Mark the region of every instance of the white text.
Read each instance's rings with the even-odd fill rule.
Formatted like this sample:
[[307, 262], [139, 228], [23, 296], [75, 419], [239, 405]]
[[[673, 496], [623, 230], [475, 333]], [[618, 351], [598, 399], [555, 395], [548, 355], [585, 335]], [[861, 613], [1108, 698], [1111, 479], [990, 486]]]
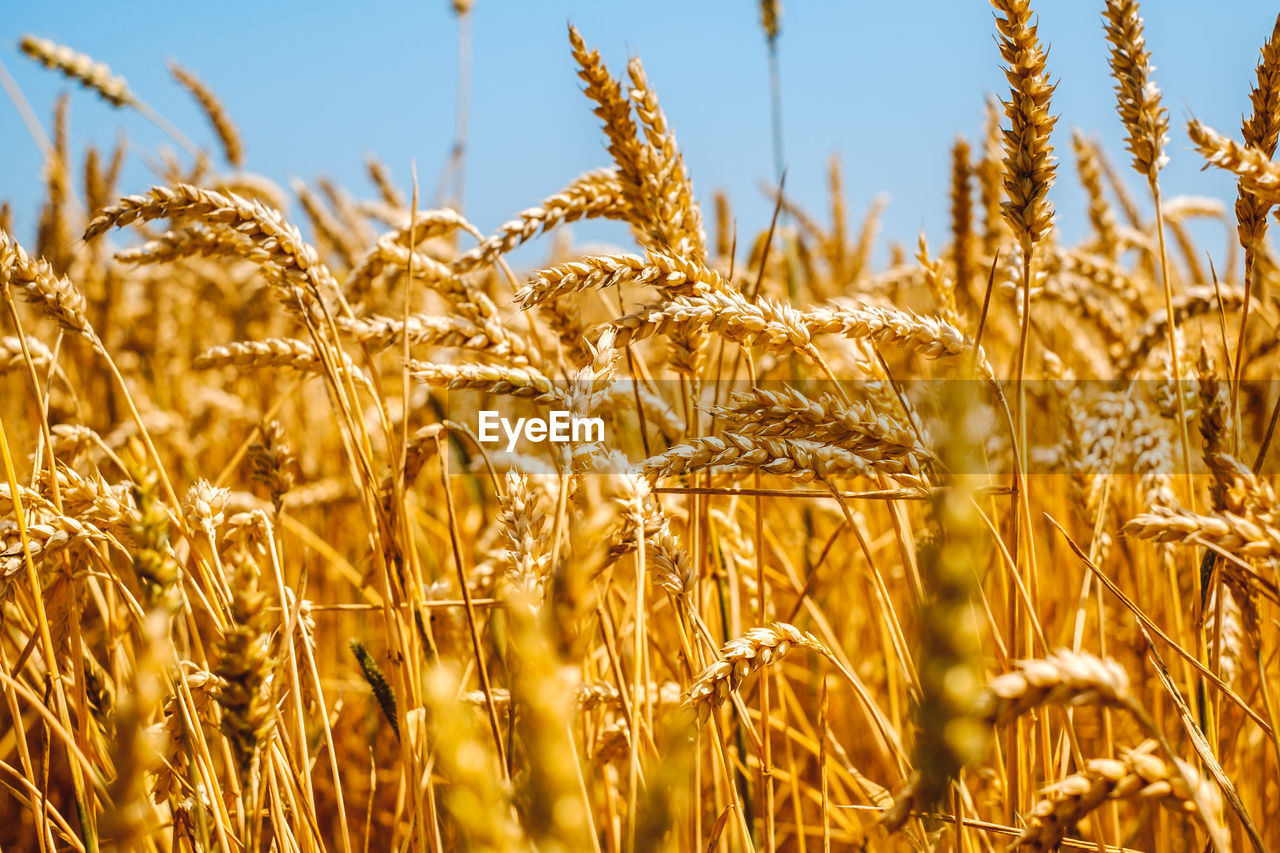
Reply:
[[479, 439], [481, 443], [498, 443], [501, 439], [499, 431], [507, 438], [506, 452], [512, 452], [522, 435], [530, 443], [552, 442], [556, 443], [604, 441], [604, 420], [597, 417], [578, 417], [565, 410], [550, 411], [549, 418], [523, 418], [509, 419], [492, 410], [482, 410], [479, 414]]

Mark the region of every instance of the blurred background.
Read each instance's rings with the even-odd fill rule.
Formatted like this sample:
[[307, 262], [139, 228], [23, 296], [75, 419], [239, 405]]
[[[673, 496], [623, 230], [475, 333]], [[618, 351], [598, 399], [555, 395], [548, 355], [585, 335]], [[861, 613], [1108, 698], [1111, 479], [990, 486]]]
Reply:
[[[362, 198], [374, 195], [362, 168], [366, 154], [377, 154], [406, 189], [415, 163], [424, 207], [440, 201], [440, 178], [455, 138], [460, 24], [448, 0], [426, 2], [118, 3], [0, 1], [5, 13], [0, 58], [47, 129], [57, 93], [75, 87], [17, 52], [20, 36], [33, 33], [90, 54], [127, 79], [134, 92], [209, 151], [217, 146], [199, 108], [164, 69], [171, 57], [192, 70], [217, 92], [245, 138], [247, 168], [281, 182], [327, 175]], [[730, 194], [742, 241], [768, 225], [772, 204], [763, 187], [774, 179], [767, 48], [757, 3], [746, 0], [625, 3], [594, 0], [476, 0], [470, 13], [471, 71], [463, 208], [484, 232], [552, 193], [580, 172], [609, 163], [601, 132], [575, 72], [565, 31], [571, 20], [619, 76], [631, 54], [641, 56], [682, 149], [709, 220], [711, 194], [721, 188]], [[826, 220], [828, 159], [841, 155], [852, 222], [879, 193], [888, 197], [881, 233], [913, 246], [922, 227], [937, 246], [946, 235], [949, 150], [957, 132], [981, 146], [984, 101], [990, 93], [1006, 94], [989, 4], [977, 0], [906, 3], [792, 1], [784, 3], [778, 47], [787, 195]], [[1232, 179], [1222, 171], [1203, 172], [1186, 139], [1185, 120], [1191, 114], [1236, 137], [1262, 43], [1272, 31], [1277, 7], [1270, 3], [1162, 0], [1144, 4], [1146, 36], [1173, 125], [1163, 192], [1235, 199]], [[1052, 74], [1060, 82], [1052, 105], [1059, 120], [1053, 141], [1063, 165], [1053, 195], [1064, 240], [1074, 241], [1085, 228], [1083, 196], [1075, 179], [1069, 132], [1075, 126], [1102, 139], [1114, 163], [1129, 166], [1115, 109], [1098, 1], [1042, 0], [1035, 4]], [[87, 141], [108, 148], [119, 133], [127, 133], [130, 157], [119, 188], [137, 193], [152, 185], [156, 151], [173, 143], [131, 110], [116, 110], [77, 89], [69, 112], [73, 160], [79, 164]], [[31, 241], [42, 194], [42, 157], [12, 103], [0, 101], [0, 198], [12, 201], [18, 239]], [[596, 222], [575, 228], [577, 240], [627, 243], [623, 225]], [[516, 260], [533, 264], [542, 250], [536, 243]]]

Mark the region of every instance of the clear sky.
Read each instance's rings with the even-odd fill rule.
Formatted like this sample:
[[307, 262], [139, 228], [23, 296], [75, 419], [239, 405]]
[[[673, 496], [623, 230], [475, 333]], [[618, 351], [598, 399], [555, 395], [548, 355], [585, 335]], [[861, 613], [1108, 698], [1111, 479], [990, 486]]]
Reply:
[[[283, 182], [326, 175], [366, 196], [372, 193], [362, 174], [365, 153], [377, 153], [405, 185], [414, 161], [427, 197], [453, 140], [457, 27], [447, 0], [409, 2], [119, 2], [0, 0], [0, 56], [46, 125], [56, 95], [69, 85], [17, 53], [17, 42], [25, 32], [51, 38], [107, 62], [143, 98], [203, 145], [215, 145], [198, 109], [164, 71], [171, 56], [195, 71], [219, 93], [245, 138], [248, 168]], [[640, 55], [686, 157], [697, 192], [708, 208], [713, 190], [728, 189], [744, 236], [767, 226], [771, 206], [759, 188], [772, 175], [766, 51], [755, 0], [528, 0], [476, 0], [473, 12], [474, 65], [465, 212], [486, 232], [583, 172], [609, 161], [568, 50], [565, 23], [573, 21], [617, 75], [631, 53]], [[826, 211], [826, 163], [832, 151], [843, 155], [850, 208], [855, 217], [880, 192], [891, 197], [882, 232], [911, 245], [922, 226], [937, 244], [945, 237], [949, 147], [958, 132], [978, 143], [985, 96], [1008, 91], [1000, 68], [991, 7], [980, 0], [902, 2], [789, 0], [784, 7], [780, 45], [788, 192], [809, 208]], [[1174, 125], [1164, 193], [1235, 197], [1230, 177], [1204, 171], [1186, 139], [1185, 118], [1193, 114], [1220, 130], [1237, 136], [1260, 46], [1272, 29], [1277, 8], [1268, 2], [1151, 0], [1144, 4], [1147, 41]], [[1098, 0], [1035, 1], [1051, 73], [1060, 83], [1052, 105], [1060, 117], [1054, 141], [1063, 165], [1053, 196], [1068, 240], [1083, 232], [1083, 208], [1069, 143], [1072, 126], [1102, 137], [1116, 163], [1128, 166], [1108, 72]], [[77, 89], [70, 114], [76, 161], [89, 140], [106, 147], [123, 128], [134, 152], [120, 190], [140, 192], [153, 183], [145, 160], [165, 139], [139, 116], [110, 108]], [[40, 155], [10, 104], [0, 99], [0, 196], [15, 203], [19, 239], [30, 240], [40, 195]], [[579, 228], [579, 238], [626, 241], [621, 227]]]

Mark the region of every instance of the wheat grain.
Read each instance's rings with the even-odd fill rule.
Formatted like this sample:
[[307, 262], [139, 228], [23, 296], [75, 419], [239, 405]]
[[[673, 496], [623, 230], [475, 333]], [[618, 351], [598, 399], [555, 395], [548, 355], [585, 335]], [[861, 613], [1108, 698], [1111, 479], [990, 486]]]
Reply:
[[266, 629], [265, 614], [266, 595], [258, 587], [258, 570], [246, 553], [236, 550], [226, 557], [232, 577], [228, 579], [233, 592], [230, 623], [219, 641], [219, 661], [214, 673], [219, 679], [217, 700], [222, 709], [222, 731], [228, 738], [237, 761], [242, 786], [247, 787], [259, 747], [274, 723], [270, 693], [270, 636]]
[[[26, 365], [26, 358], [23, 351], [23, 340], [15, 336], [7, 336], [0, 339], [0, 373], [25, 369]], [[38, 340], [29, 337], [24, 340], [29, 351], [32, 364], [37, 370], [42, 370], [52, 364], [53, 356], [48, 347]]]
[[405, 209], [406, 203], [403, 196], [395, 185], [387, 166], [375, 156], [369, 154], [365, 161], [366, 169], [371, 180], [377, 188], [385, 204], [393, 209]]
[[3, 548], [0, 548], [0, 576], [7, 577], [13, 575], [23, 567], [24, 553], [30, 553], [31, 558], [39, 563], [66, 549], [83, 544], [110, 543], [112, 538], [95, 526], [67, 516], [50, 515], [41, 517], [26, 527], [26, 534], [30, 547], [29, 552], [25, 552], [16, 529], [1, 526]]
[[249, 447], [248, 456], [253, 468], [253, 479], [264, 485], [278, 514], [283, 504], [284, 496], [293, 488], [295, 481], [293, 470], [296, 460], [290, 447], [286, 442], [280, 422], [272, 420], [260, 426], [260, 439]]
[[837, 303], [831, 307], [819, 308], [805, 313], [803, 319], [810, 334], [840, 334], [850, 338], [869, 338], [879, 342], [888, 342], [910, 349], [930, 358], [960, 355], [972, 351], [972, 346], [958, 329], [943, 320], [898, 309], [848, 303]]
[[321, 202], [302, 181], [294, 181], [292, 189], [305, 214], [317, 239], [317, 245], [328, 249], [346, 268], [354, 266], [356, 250], [353, 238], [348, 236], [351, 230], [338, 220]]
[[1117, 224], [1115, 214], [1103, 191], [1098, 155], [1094, 145], [1078, 129], [1072, 134], [1072, 145], [1076, 156], [1080, 181], [1088, 197], [1088, 216], [1096, 237], [1098, 251], [1105, 258], [1114, 257], [1118, 247]]
[[778, 0], [761, 0], [760, 5], [762, 27], [767, 39], [771, 45], [776, 43], [780, 30], [781, 4]]
[[970, 243], [973, 231], [972, 212], [972, 175], [971, 154], [968, 142], [962, 137], [958, 137], [952, 147], [951, 191], [950, 206], [952, 229], [952, 263], [957, 284], [961, 291], [967, 293], [971, 277], [970, 261], [972, 250]]
[[[1224, 312], [1236, 312], [1244, 302], [1244, 293], [1235, 287], [1215, 287], [1190, 288], [1172, 301], [1174, 319], [1177, 326], [1183, 326], [1190, 319], [1216, 312], [1220, 309]], [[1166, 311], [1161, 310], [1152, 311], [1145, 324], [1131, 334], [1129, 345], [1122, 351], [1114, 354], [1113, 359], [1117, 377], [1132, 376], [1154, 350], [1156, 344], [1165, 337], [1168, 323]]]
[[646, 224], [659, 241], [658, 247], [679, 256], [703, 260], [706, 256], [706, 238], [703, 230], [700, 210], [693, 196], [693, 190], [674, 136], [638, 57], [633, 57], [628, 64], [628, 73], [631, 83], [630, 95], [646, 141], [644, 161], [646, 167], [642, 172], [641, 191], [648, 201]]
[[992, 94], [986, 102], [982, 153], [975, 170], [978, 186], [979, 204], [983, 212], [983, 241], [982, 254], [990, 258], [1000, 246], [1003, 239], [1009, 232], [1001, 208], [1003, 196], [1004, 164], [1002, 152], [1002, 130], [1000, 124], [1001, 102]]

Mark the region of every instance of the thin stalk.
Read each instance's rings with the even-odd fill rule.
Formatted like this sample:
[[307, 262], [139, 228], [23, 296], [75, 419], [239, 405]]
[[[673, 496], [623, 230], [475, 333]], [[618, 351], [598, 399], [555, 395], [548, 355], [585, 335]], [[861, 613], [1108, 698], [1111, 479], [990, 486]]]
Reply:
[[465, 175], [465, 156], [468, 133], [471, 74], [471, 18], [469, 10], [458, 15], [458, 36], [457, 41], [458, 53], [455, 130], [455, 139], [451, 154], [452, 204], [459, 213], [464, 209]]
[[148, 120], [180, 146], [194, 161], [199, 162], [205, 157], [204, 153], [172, 123], [156, 110], [145, 103], [136, 99], [130, 103], [138, 113]]
[[1247, 336], [1246, 336], [1256, 263], [1256, 245], [1251, 244], [1244, 248], [1244, 292], [1238, 336], [1233, 368], [1230, 409], [1232, 416], [1232, 421], [1237, 427], [1236, 431], [1237, 441], [1239, 437], [1239, 416], [1238, 403], [1240, 386], [1243, 374], [1243, 366], [1246, 359]]
[[[1015, 523], [1015, 558], [1017, 568], [1014, 573], [1028, 598], [1025, 618], [1015, 606], [1010, 609], [1010, 645], [1015, 649], [1023, 648], [1025, 654], [1031, 655], [1032, 641], [1029, 633], [1024, 647], [1021, 643], [1021, 629], [1024, 618], [1029, 627], [1033, 623], [1035, 595], [1033, 591], [1034, 573], [1031, 566], [1034, 550], [1031, 540], [1031, 523], [1027, 480], [1026, 411], [1025, 367], [1030, 319], [1031, 266], [1034, 248], [1033, 244], [1024, 247], [1022, 261], [1022, 313], [1016, 357], [1015, 441], [1015, 489], [1018, 495], [1018, 505]], [[1014, 725], [1014, 745], [1009, 754], [1007, 771], [1012, 788], [1009, 802], [1012, 808], [1022, 810], [1024, 797], [1023, 780], [1031, 777], [1027, 763], [1031, 760], [1024, 747], [1029, 734], [1026, 720], [1020, 719]]]
[[448, 452], [441, 437], [436, 435], [437, 453], [440, 458], [441, 479], [449, 525], [450, 539], [462, 597], [464, 602], [472, 648], [476, 658], [477, 670], [486, 702], [486, 707], [495, 746], [505, 778], [509, 780], [509, 766], [488, 673], [483, 656], [474, 606], [462, 562], [461, 546], [458, 535], [456, 515], [449, 479], [448, 462]]
[[[1168, 267], [1162, 202], [1158, 183], [1153, 176], [1150, 183], [1156, 214], [1156, 225], [1160, 258], [1161, 278], [1166, 314], [1166, 328], [1173, 382], [1176, 392], [1178, 419], [1184, 470], [1184, 480], [1189, 508], [1195, 513], [1195, 490], [1192, 475], [1188, 422], [1182, 386], [1182, 372], [1176, 341], [1176, 321], [1172, 304], [1172, 290]], [[1170, 564], [1171, 607], [1176, 635], [1182, 637], [1184, 629], [1182, 611], [1179, 605], [1178, 587], [1174, 567]]]
[[782, 99], [780, 77], [780, 68], [776, 39], [771, 38], [768, 42], [768, 53], [770, 85], [770, 100], [772, 143], [775, 178], [781, 186], [785, 165], [783, 146], [782, 115]]
[[1026, 397], [1024, 379], [1029, 330], [1031, 277], [1031, 266], [1033, 255], [1033, 247], [1025, 247], [1022, 254], [1022, 313], [1017, 350], [1016, 371], [1016, 428], [1017, 452], [1023, 470], [1026, 471]]
[[[759, 693], [761, 724], [761, 784], [764, 794], [764, 836], [766, 850], [772, 853], [775, 848], [773, 765], [772, 760], [770, 715], [771, 716], [769, 679], [765, 673], [759, 680]], [[763, 497], [756, 496], [755, 501], [755, 546], [757, 594], [759, 623], [764, 625], [768, 618], [766, 577], [764, 563]], [[758, 471], [754, 476], [756, 486], [761, 485]]]
[[1276, 753], [1277, 763], [1277, 771], [1280, 772], [1280, 720], [1277, 716], [1275, 700], [1268, 682], [1268, 675], [1262, 650], [1259, 646], [1255, 646], [1254, 651], [1255, 660], [1258, 670], [1260, 690], [1263, 700], [1268, 722], [1270, 726], [1270, 742]]
[[[64, 174], [69, 174], [66, 164], [61, 162], [61, 158], [48, 137], [29, 103], [17, 83], [8, 71], [4, 64], [0, 61], [0, 88], [4, 89], [32, 139], [36, 144], [45, 160], [62, 169]], [[84, 205], [80, 200], [73, 183], [68, 180], [66, 189], [68, 198], [74, 210], [84, 210]]]
[[[37, 571], [31, 557], [31, 546], [16, 473], [10, 451], [3, 419], [0, 417], [0, 451], [13, 506], [13, 514], [17, 525], [26, 568], [27, 579], [34, 602], [42, 651], [49, 666], [54, 666], [59, 659], [50, 630]], [[85, 796], [85, 777], [80, 765], [73, 757], [69, 756], [68, 763], [71, 772], [75, 804], [85, 838], [86, 850], [97, 852], [98, 846], [95, 824]], [[59, 720], [68, 732], [68, 749], [77, 747], [69, 734], [71, 718], [61, 674], [51, 674]]]
[[828, 727], [829, 705], [828, 686], [825, 677], [822, 682], [819, 703], [819, 764], [821, 795], [821, 806], [823, 853], [831, 853], [830, 789], [828, 767]]
[[637, 552], [635, 558], [636, 611], [634, 631], [633, 662], [633, 711], [630, 721], [630, 745], [628, 808], [626, 834], [628, 849], [635, 850], [638, 789], [639, 785], [641, 697], [647, 683], [644, 668], [645, 620], [645, 585], [644, 581], [646, 544], [642, 506], [635, 506]]

